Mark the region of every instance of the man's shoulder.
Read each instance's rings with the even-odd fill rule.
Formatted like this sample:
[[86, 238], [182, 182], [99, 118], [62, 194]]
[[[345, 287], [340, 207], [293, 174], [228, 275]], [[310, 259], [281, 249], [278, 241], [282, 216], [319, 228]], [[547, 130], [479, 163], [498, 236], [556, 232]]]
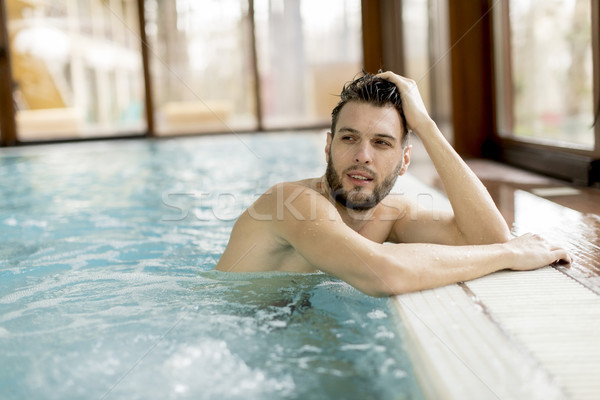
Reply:
[[309, 178], [305, 179], [296, 181], [281, 182], [272, 186], [269, 190], [280, 188], [286, 190], [306, 190], [307, 192], [314, 191], [323, 196], [322, 178]]
[[271, 207], [276, 206], [283, 202], [287, 203], [292, 202], [303, 202], [309, 199], [321, 201], [327, 201], [327, 200], [322, 191], [320, 178], [311, 178], [309, 179], [294, 181], [282, 182], [275, 184], [268, 189], [260, 196], [255, 204], [265, 205]]
[[301, 221], [312, 218], [326, 210], [329, 212], [336, 209], [329, 201], [327, 197], [322, 193], [321, 179], [317, 178], [312, 178], [303, 180], [277, 183], [271, 187], [260, 196], [255, 203], [250, 206], [247, 211], [250, 216], [255, 215], [264, 217], [268, 217], [270, 221], [286, 221], [290, 222], [295, 221]]
[[275, 254], [290, 247], [290, 243], [295, 242], [307, 232], [318, 228], [324, 231], [328, 231], [328, 220], [337, 226], [344, 225], [335, 207], [320, 193], [317, 184], [318, 179], [310, 179], [301, 181], [277, 183], [264, 192], [240, 217], [236, 223], [236, 231], [244, 233], [247, 238], [259, 239], [269, 250], [269, 254]]

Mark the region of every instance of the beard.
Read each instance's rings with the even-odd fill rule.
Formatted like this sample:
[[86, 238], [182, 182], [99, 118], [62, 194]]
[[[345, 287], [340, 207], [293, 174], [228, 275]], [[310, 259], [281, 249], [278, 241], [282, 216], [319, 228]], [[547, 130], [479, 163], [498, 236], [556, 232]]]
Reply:
[[346, 169], [341, 176], [336, 172], [330, 155], [326, 171], [326, 178], [333, 197], [338, 203], [347, 208], [357, 211], [366, 211], [373, 208], [378, 204], [389, 194], [397, 179], [403, 164], [402, 160], [390, 175], [386, 176], [384, 180], [373, 189], [372, 193], [366, 193], [363, 187], [358, 186], [348, 191], [343, 188], [341, 177], [351, 170], [362, 170], [372, 175], [375, 181], [378, 176], [365, 167], [359, 166], [353, 166]]

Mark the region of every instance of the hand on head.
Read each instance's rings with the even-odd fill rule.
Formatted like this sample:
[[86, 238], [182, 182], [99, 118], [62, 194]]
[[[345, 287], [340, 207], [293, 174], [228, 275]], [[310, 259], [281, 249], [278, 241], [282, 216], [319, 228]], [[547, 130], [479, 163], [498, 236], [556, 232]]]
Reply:
[[419, 135], [422, 130], [421, 127], [425, 124], [431, 123], [432, 121], [424, 104], [415, 81], [396, 74], [390, 71], [386, 71], [377, 74], [376, 76], [395, 84], [402, 96], [402, 107], [407, 121], [408, 129]]

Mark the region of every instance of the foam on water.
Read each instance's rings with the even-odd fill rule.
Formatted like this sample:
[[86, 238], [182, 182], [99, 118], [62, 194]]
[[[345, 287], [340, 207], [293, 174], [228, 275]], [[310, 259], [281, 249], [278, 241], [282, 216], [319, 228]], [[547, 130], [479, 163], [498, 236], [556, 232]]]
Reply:
[[[237, 216], [256, 196], [278, 181], [299, 179], [323, 173], [320, 158], [324, 136], [308, 134], [244, 136], [245, 145], [234, 137], [195, 138], [155, 142], [146, 140], [74, 144], [15, 149], [0, 154], [0, 397], [4, 399], [40, 398], [53, 399], [108, 398], [147, 399], [192, 398], [219, 399], [421, 398], [388, 302], [368, 297], [348, 285], [324, 274], [258, 273], [238, 274], [213, 271]], [[165, 203], [165, 194], [211, 192], [212, 202], [191, 202], [185, 218], [172, 218], [183, 203]], [[226, 208], [218, 193], [227, 193], [232, 201]]]

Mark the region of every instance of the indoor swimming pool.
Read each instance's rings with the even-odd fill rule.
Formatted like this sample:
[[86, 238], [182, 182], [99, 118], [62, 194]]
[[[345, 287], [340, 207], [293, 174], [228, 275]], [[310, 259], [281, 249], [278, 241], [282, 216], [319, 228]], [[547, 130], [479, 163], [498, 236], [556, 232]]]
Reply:
[[125, 140], [54, 144], [0, 150], [0, 397], [4, 399], [177, 399], [422, 399], [403, 341], [402, 325], [388, 299], [370, 298], [343, 282], [323, 274], [233, 274], [213, 271], [237, 216], [265, 190], [277, 182], [323, 175], [325, 134], [320, 132], [207, 136], [164, 140]]

